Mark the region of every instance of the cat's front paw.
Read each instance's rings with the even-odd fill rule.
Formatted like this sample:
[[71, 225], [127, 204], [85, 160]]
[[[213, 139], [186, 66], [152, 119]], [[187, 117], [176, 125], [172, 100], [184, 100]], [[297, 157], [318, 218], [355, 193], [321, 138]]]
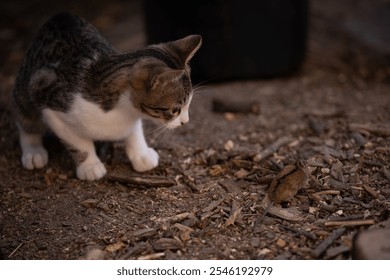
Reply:
[[150, 170], [158, 166], [159, 157], [157, 152], [152, 148], [148, 148], [145, 153], [131, 157], [130, 160], [135, 171], [140, 172], [145, 172]]
[[32, 148], [27, 148], [23, 151], [22, 160], [23, 167], [29, 170], [38, 169], [43, 168], [48, 162], [48, 154], [46, 150], [42, 147], [36, 147]]
[[105, 167], [101, 162], [97, 162], [95, 163], [81, 164], [81, 165], [77, 167], [77, 177], [82, 180], [94, 181], [95, 180], [101, 179], [107, 172]]

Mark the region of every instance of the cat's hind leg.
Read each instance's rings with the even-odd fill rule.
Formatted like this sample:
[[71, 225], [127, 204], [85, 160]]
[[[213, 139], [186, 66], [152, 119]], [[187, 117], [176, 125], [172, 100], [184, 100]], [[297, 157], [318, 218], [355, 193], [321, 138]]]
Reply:
[[30, 170], [43, 168], [48, 162], [48, 154], [42, 143], [42, 138], [46, 130], [46, 127], [41, 120], [41, 115], [34, 110], [34, 105], [28, 99], [21, 101], [25, 96], [19, 96], [16, 92], [11, 100], [12, 111], [19, 131], [19, 137], [22, 154], [21, 160], [24, 167], [25, 168]]
[[22, 158], [21, 160], [24, 167], [25, 168], [30, 170], [43, 168], [48, 162], [48, 154], [42, 144], [42, 134], [38, 133], [29, 133], [24, 130], [20, 125], [18, 125], [19, 131], [20, 143], [22, 151]]

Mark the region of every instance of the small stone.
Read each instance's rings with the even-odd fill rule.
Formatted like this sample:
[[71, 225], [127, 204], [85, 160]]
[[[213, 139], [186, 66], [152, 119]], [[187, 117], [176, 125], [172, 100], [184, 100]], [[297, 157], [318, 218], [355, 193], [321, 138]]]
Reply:
[[263, 248], [259, 253], [260, 256], [263, 256], [271, 252], [271, 250], [267, 248]]
[[105, 258], [105, 252], [102, 250], [98, 248], [91, 248], [87, 253], [85, 257], [86, 260], [101, 260]]
[[330, 173], [330, 169], [328, 168], [321, 168], [321, 172], [325, 174], [329, 174]]
[[250, 173], [244, 169], [240, 169], [239, 171], [235, 172], [234, 176], [237, 178], [238, 178], [240, 179], [245, 177]]
[[62, 180], [67, 180], [68, 178], [69, 177], [65, 174], [60, 174], [59, 173], [58, 178]]
[[227, 152], [228, 151], [232, 150], [234, 147], [234, 142], [231, 140], [229, 140], [225, 143], [224, 148]]
[[225, 119], [229, 121], [231, 121], [235, 119], [236, 117], [236, 115], [232, 113], [228, 112], [224, 114]]
[[286, 241], [282, 239], [279, 238], [276, 242], [276, 245], [281, 248], [284, 248], [286, 245]]

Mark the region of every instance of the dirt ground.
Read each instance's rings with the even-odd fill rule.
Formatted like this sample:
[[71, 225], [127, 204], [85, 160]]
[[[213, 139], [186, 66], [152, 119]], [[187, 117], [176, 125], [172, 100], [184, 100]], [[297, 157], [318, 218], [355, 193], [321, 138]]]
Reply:
[[[29, 41], [42, 22], [55, 11], [67, 9], [88, 19], [119, 49], [126, 50], [143, 47], [145, 40], [140, 1], [93, 1], [93, 6], [70, 1], [62, 5], [45, 3], [45, 10], [32, 1], [22, 5], [17, 1], [1, 4], [0, 57], [0, 248], [3, 259], [283, 259], [352, 259], [353, 237], [359, 232], [375, 227], [379, 228], [388, 225], [390, 202], [390, 52], [379, 43], [371, 45], [357, 35], [352, 26], [360, 26], [367, 35], [372, 26], [362, 24], [371, 20], [365, 1], [312, 1], [310, 9], [310, 24], [307, 57], [300, 71], [292, 76], [266, 80], [233, 81], [215, 84], [205, 83], [198, 87], [191, 107], [189, 124], [171, 133], [159, 134], [151, 123], [145, 124], [148, 142], [159, 152], [161, 161], [159, 167], [145, 174], [138, 174], [133, 171], [120, 143], [99, 143], [98, 150], [108, 170], [108, 178], [92, 183], [76, 179], [72, 161], [62, 145], [52, 136], [46, 137], [45, 144], [49, 151], [50, 161], [47, 167], [36, 172], [22, 169], [17, 132], [8, 108], [9, 95], [12, 90], [16, 73]], [[287, 203], [277, 204], [265, 216], [262, 202], [273, 179], [283, 167], [303, 159], [307, 162], [308, 183]], [[260, 113], [220, 113], [213, 110], [212, 102], [219, 98], [232, 102], [258, 102]], [[383, 5], [387, 1], [369, 1], [371, 9]], [[267, 156], [263, 153], [267, 148], [271, 151]]]

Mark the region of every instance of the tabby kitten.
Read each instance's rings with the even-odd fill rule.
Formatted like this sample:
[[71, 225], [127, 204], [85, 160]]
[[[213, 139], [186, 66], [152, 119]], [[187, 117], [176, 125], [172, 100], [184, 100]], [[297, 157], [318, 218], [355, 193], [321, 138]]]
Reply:
[[43, 25], [29, 49], [16, 81], [12, 102], [12, 107], [19, 131], [23, 166], [30, 170], [44, 167], [48, 162], [48, 154], [42, 144], [42, 137], [47, 127], [53, 131], [65, 145], [73, 157], [77, 167], [77, 178], [84, 180], [98, 180], [106, 174], [106, 169], [96, 154], [93, 140], [125, 141], [126, 153], [135, 171], [142, 172], [155, 168], [158, 164], [159, 156], [153, 148], [148, 147], [144, 137], [141, 119], [148, 118], [171, 129], [181, 126], [189, 121], [188, 110], [193, 95], [188, 63], [201, 45], [202, 40], [200, 35], [192, 35], [176, 41], [149, 46], [144, 49], [124, 54], [118, 52], [105, 40], [93, 26], [80, 17], [61, 12]]

